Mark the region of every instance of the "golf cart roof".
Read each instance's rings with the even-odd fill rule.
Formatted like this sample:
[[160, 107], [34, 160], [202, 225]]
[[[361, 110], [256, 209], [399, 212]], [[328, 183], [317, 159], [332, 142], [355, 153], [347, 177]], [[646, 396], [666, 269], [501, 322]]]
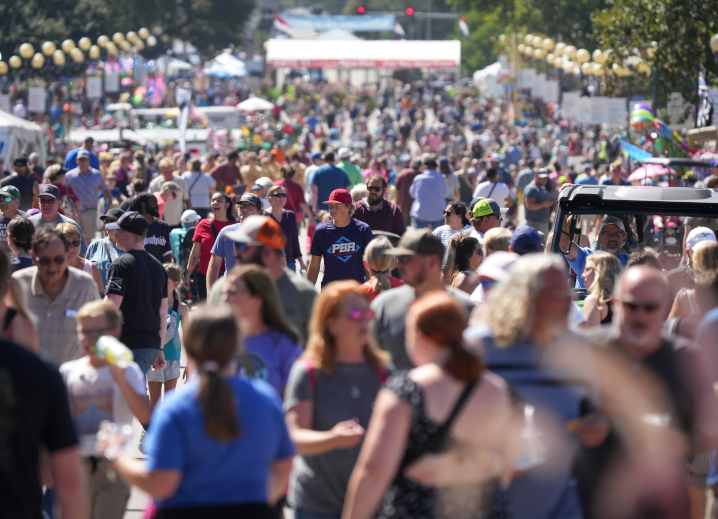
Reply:
[[558, 202], [565, 212], [574, 214], [653, 215], [672, 216], [698, 216], [714, 218], [718, 217], [718, 190], [702, 188], [636, 186], [606, 186], [574, 185], [561, 191]]
[[691, 159], [683, 158], [650, 157], [642, 160], [637, 160], [636, 162], [644, 164], [653, 164], [668, 167], [703, 167], [707, 168], [710, 167], [708, 163]]

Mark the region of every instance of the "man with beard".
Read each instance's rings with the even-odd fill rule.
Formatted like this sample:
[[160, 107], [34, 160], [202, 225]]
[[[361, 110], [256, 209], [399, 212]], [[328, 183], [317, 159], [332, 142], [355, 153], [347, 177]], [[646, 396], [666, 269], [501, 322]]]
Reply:
[[159, 219], [159, 204], [157, 198], [153, 195], [149, 193], [142, 193], [136, 197], [131, 206], [130, 211], [135, 211], [141, 214], [147, 221], [149, 227], [144, 242], [144, 249], [155, 258], [162, 263], [172, 262], [172, 253], [170, 241], [170, 227], [164, 220]]
[[[620, 251], [626, 240], [627, 234], [623, 222], [620, 218], [613, 216], [606, 216], [603, 220], [599, 229], [598, 238], [602, 251], [608, 252], [616, 256], [624, 268], [629, 258], [629, 255]], [[564, 220], [560, 243], [560, 250], [569, 251], [565, 256], [576, 275], [576, 288], [586, 288], [583, 281], [582, 274], [584, 270], [587, 256], [595, 252], [587, 247], [581, 247], [577, 244], [573, 242], [569, 242], [568, 231], [568, 224]]]
[[[280, 226], [272, 217], [254, 215], [246, 218], [232, 231], [226, 232], [226, 239], [232, 240], [235, 259], [238, 265], [254, 264], [265, 267], [271, 277], [275, 280], [285, 314], [290, 322], [299, 332], [302, 345], [306, 344], [310, 319], [316, 291], [309, 282], [287, 268], [284, 253], [284, 246], [286, 239]], [[216, 286], [223, 284], [224, 279], [216, 283], [212, 291], [218, 303], [220, 290]], [[210, 295], [210, 302], [216, 301]]]
[[370, 227], [372, 231], [380, 231], [389, 232], [397, 235], [402, 236], [406, 230], [406, 226], [401, 209], [396, 205], [385, 199], [387, 187], [387, 181], [381, 174], [373, 174], [367, 180], [367, 197], [356, 203], [356, 208], [354, 218], [365, 223]]

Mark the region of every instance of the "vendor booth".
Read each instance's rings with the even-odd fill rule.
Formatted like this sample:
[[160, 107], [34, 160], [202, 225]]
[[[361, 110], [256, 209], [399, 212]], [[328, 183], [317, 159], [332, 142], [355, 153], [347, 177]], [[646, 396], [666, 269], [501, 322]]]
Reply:
[[40, 164], [44, 164], [46, 154], [45, 135], [41, 127], [36, 124], [6, 112], [0, 110], [0, 153], [8, 165], [14, 159], [22, 155], [28, 155], [35, 152], [39, 155]]

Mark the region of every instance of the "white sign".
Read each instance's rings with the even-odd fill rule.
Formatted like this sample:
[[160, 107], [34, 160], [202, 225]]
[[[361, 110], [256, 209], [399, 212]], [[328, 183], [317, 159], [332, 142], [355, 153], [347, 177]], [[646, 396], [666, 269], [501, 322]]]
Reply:
[[627, 102], [625, 98], [609, 98], [606, 102], [606, 114], [605, 121], [609, 127], [616, 128], [623, 128], [627, 126]]
[[532, 89], [534, 83], [537, 75], [536, 73], [536, 69], [530, 68], [526, 69], [524, 69], [525, 78], [526, 82], [526, 87], [524, 88]]
[[606, 114], [606, 102], [608, 98], [604, 97], [596, 96], [598, 97], [590, 97], [591, 111], [591, 115], [590, 119], [592, 124], [601, 124], [605, 122]]
[[544, 85], [544, 99], [546, 103], [558, 103], [559, 99], [559, 80], [547, 80]]
[[119, 73], [112, 72], [110, 73], [106, 73], [104, 77], [104, 88], [105, 92], [111, 93], [120, 92], [120, 78]]
[[0, 133], [0, 154], [4, 159], [6, 164], [10, 162], [10, 155], [14, 137], [11, 135], [4, 133]]
[[591, 124], [592, 112], [592, 108], [591, 97], [578, 97], [576, 114], [576, 118], [580, 123], [585, 124]]
[[532, 92], [532, 96], [535, 97], [545, 99], [545, 92], [546, 74], [537, 74], [533, 81]]
[[43, 113], [45, 112], [45, 105], [46, 93], [44, 87], [30, 87], [28, 90], [28, 112]]
[[11, 112], [10, 105], [10, 99], [9, 95], [4, 94], [0, 94], [0, 110], [6, 112], [10, 113]]
[[98, 76], [95, 77], [88, 77], [86, 81], [87, 81], [87, 94], [88, 98], [93, 99], [102, 99], [102, 78]]
[[567, 118], [569, 117], [576, 118], [578, 110], [578, 106], [580, 93], [578, 92], [563, 92], [562, 99], [563, 109], [562, 111], [563, 117]]

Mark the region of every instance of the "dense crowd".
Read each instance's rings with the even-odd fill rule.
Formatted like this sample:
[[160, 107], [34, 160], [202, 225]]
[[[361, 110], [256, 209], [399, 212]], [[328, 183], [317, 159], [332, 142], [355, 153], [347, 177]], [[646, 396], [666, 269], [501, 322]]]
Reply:
[[[705, 515], [710, 488], [716, 481], [716, 327], [718, 323], [718, 247], [715, 220], [685, 220], [684, 266], [666, 273], [658, 254], [632, 246], [633, 222], [613, 216], [556, 222], [555, 205], [563, 184], [625, 185], [626, 163], [616, 130], [571, 127], [561, 121], [541, 128], [513, 126], [500, 103], [484, 102], [427, 87], [391, 85], [381, 93], [378, 113], [350, 104], [340, 109], [323, 99], [297, 116], [303, 130], [295, 142], [279, 138], [269, 148], [200, 157], [168, 152], [153, 156], [131, 149], [96, 154], [92, 138], [44, 170], [33, 156], [14, 159], [11, 174], [0, 180], [0, 293], [0, 313], [5, 341], [0, 349], [0, 431], [0, 496], [2, 516], [36, 518], [60, 513], [62, 518], [122, 518], [133, 486], [150, 495], [149, 518], [280, 518], [288, 506], [296, 519], [349, 518], [685, 518]], [[558, 254], [551, 254], [552, 229], [587, 228], [578, 242], [561, 232]], [[143, 431], [140, 447], [147, 459], [136, 459], [126, 426], [135, 420]], [[366, 147], [333, 146], [329, 134], [346, 130]], [[107, 353], [112, 336], [132, 352], [132, 360], [118, 361], [123, 348]], [[571, 286], [585, 290], [585, 300], [573, 301]]]

